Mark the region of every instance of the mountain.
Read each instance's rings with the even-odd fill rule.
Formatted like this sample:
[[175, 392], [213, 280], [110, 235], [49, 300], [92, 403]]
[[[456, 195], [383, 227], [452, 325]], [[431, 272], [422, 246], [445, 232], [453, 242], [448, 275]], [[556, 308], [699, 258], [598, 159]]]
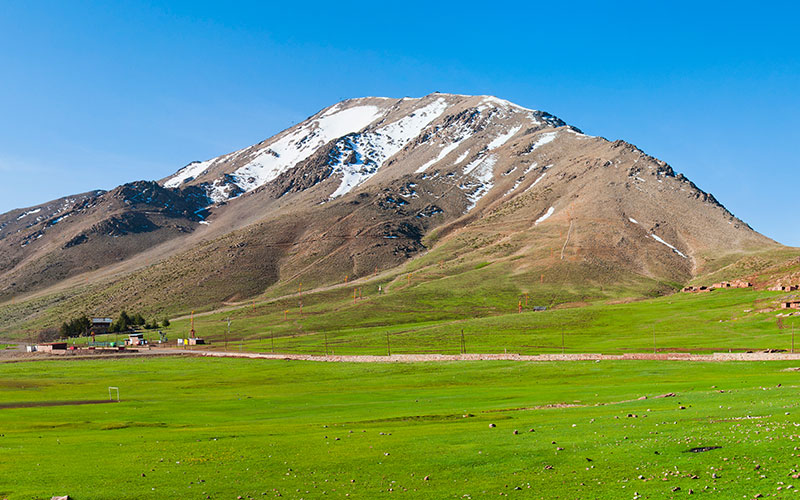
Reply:
[[189, 164], [157, 182], [136, 181], [107, 192], [95, 191], [0, 215], [0, 302], [6, 302], [0, 331], [19, 325], [42, 324], [77, 308], [92, 314], [111, 314], [123, 307], [138, 307], [153, 313], [181, 312], [293, 289], [300, 283], [316, 288], [393, 269], [422, 257], [438, 259], [438, 266], [468, 261], [506, 262], [509, 274], [526, 283], [556, 281], [564, 286], [585, 287], [585, 296], [600, 297], [606, 289], [627, 289], [632, 294], [665, 293], [703, 274], [714, 271], [744, 255], [782, 247], [756, 232], [666, 163], [627, 143], [589, 136], [549, 113], [527, 109], [495, 97], [435, 93], [421, 98], [394, 99], [373, 97], [345, 100], [260, 143], [226, 155]]

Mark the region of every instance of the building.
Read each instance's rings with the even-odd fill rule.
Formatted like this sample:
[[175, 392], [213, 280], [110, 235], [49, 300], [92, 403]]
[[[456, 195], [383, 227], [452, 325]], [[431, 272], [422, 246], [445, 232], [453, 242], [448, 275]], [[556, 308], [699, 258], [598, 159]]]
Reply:
[[105, 318], [95, 317], [91, 319], [90, 334], [95, 335], [104, 334], [109, 332], [111, 324], [114, 321], [110, 318]]
[[67, 342], [53, 342], [51, 343], [47, 343], [37, 344], [36, 348], [36, 352], [47, 352], [52, 353], [55, 351], [61, 351], [66, 352], [67, 348]]
[[125, 345], [146, 345], [147, 343], [143, 333], [129, 333], [129, 338], [125, 340]]
[[792, 300], [790, 301], [782, 301], [781, 304], [781, 308], [784, 309], [800, 309], [800, 300]]

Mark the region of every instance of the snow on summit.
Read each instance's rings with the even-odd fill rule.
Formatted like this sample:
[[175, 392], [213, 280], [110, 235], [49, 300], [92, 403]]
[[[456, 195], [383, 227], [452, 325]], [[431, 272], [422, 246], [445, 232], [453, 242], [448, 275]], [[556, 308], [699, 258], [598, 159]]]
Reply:
[[[318, 117], [307, 122], [281, 137], [266, 148], [248, 153], [246, 149], [230, 156], [237, 158], [243, 156], [249, 156], [245, 165], [238, 168], [231, 175], [236, 185], [244, 191], [250, 191], [274, 179], [283, 172], [309, 157], [319, 148], [332, 140], [362, 129], [383, 115], [384, 111], [378, 107], [370, 105], [358, 106], [340, 110], [337, 104]], [[190, 164], [164, 183], [165, 187], [177, 187], [183, 183], [200, 175], [214, 164], [229, 157], [221, 157], [211, 160]], [[229, 198], [225, 184], [215, 180], [208, 195], [216, 202]]]
[[[414, 156], [414, 169], [408, 172], [421, 173], [440, 162], [445, 169], [453, 164], [447, 157], [462, 145], [479, 141], [478, 148], [488, 152], [499, 149], [524, 129], [543, 125], [542, 117], [550, 115], [525, 108], [492, 96], [468, 96], [436, 93], [420, 98], [393, 99], [372, 97], [343, 101], [328, 108], [297, 125], [260, 144], [226, 155], [201, 162], [192, 162], [164, 181], [163, 185], [168, 188], [177, 188], [186, 184], [202, 185], [213, 202], [222, 202], [265, 185], [309, 158], [324, 146], [333, 144], [329, 158], [330, 174], [326, 176], [337, 181], [329, 199], [341, 197], [370, 179], [393, 157], [410, 145], [409, 150]], [[471, 196], [482, 196], [492, 186], [491, 173], [481, 170], [479, 183], [485, 187]], [[541, 135], [533, 150], [555, 139], [555, 132]], [[466, 145], [467, 151], [459, 155], [456, 164], [464, 161], [471, 145]], [[554, 126], [555, 118], [549, 117], [545, 126]]]

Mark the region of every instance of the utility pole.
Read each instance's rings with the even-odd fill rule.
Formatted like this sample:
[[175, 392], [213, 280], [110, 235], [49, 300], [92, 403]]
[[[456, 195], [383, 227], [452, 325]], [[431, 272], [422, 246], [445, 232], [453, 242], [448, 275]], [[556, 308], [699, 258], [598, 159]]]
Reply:
[[653, 340], [653, 344], [654, 348], [653, 353], [655, 354], [657, 353], [656, 342], [656, 335], [655, 328], [656, 327], [652, 326]]
[[792, 325], [792, 345], [791, 352], [794, 353], [795, 351], [795, 345], [794, 326], [794, 322]]
[[391, 356], [389, 331], [386, 332], [387, 350], [387, 355], [390, 356]]
[[562, 326], [562, 332], [561, 330], [562, 336], [561, 334], [562, 340], [562, 355], [565, 354], [565, 334], [563, 324]]
[[271, 331], [270, 333], [271, 335], [271, 350], [273, 354], [274, 352], [274, 332]]
[[324, 332], [325, 351], [325, 354], [327, 357], [328, 353], [328, 344], [327, 335], [327, 331]]
[[462, 354], [466, 354], [466, 349], [464, 333], [463, 328], [461, 330], [461, 350]]
[[227, 351], [228, 347], [227, 348], [228, 338], [230, 334], [230, 329], [231, 321], [229, 316], [227, 319], [227, 327], [225, 339], [225, 351]]

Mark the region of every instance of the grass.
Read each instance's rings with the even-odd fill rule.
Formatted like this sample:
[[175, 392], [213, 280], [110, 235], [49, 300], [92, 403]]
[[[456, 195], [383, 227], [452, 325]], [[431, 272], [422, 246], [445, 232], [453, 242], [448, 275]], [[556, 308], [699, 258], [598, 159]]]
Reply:
[[[376, 354], [396, 353], [459, 353], [463, 329], [467, 352], [494, 353], [507, 351], [521, 354], [594, 352], [609, 353], [668, 351], [685, 351], [697, 353], [775, 349], [791, 350], [793, 328], [800, 334], [798, 316], [780, 318], [784, 329], [779, 329], [777, 314], [784, 314], [776, 306], [785, 293], [741, 289], [719, 290], [706, 294], [677, 294], [660, 298], [619, 303], [598, 302], [576, 307], [564, 307], [533, 313], [534, 299], [530, 299], [522, 314], [517, 313], [518, 294], [488, 296], [476, 303], [460, 295], [444, 296], [405, 289], [382, 296], [364, 286], [363, 299], [354, 302], [350, 290], [337, 290], [303, 296], [303, 316], [299, 314], [297, 298], [244, 307], [225, 312], [196, 317], [194, 326], [199, 335], [213, 342], [212, 348], [223, 349], [227, 338], [230, 350], [272, 351], [293, 353]], [[188, 334], [190, 320], [175, 320], [165, 330], [171, 342]], [[150, 331], [146, 337], [156, 341], [159, 334]], [[227, 334], [227, 318], [231, 318], [231, 333]], [[106, 336], [98, 339], [111, 340], [122, 337]]]
[[[0, 365], [0, 406], [11, 403], [103, 399], [109, 385], [120, 386], [122, 403], [0, 409], [0, 498], [44, 498], [68, 493], [74, 499], [249, 498], [282, 496], [286, 498], [397, 498], [487, 498], [502, 495], [524, 498], [664, 498], [692, 493], [704, 498], [751, 498], [758, 494], [794, 495], [796, 461], [789, 450], [798, 436], [795, 425], [800, 372], [785, 372], [794, 363], [669, 363], [665, 362], [539, 363], [485, 362], [429, 364], [346, 364], [195, 358], [26, 362]], [[689, 448], [722, 446], [706, 453], [688, 453]], [[673, 391], [677, 397], [653, 398]]]

